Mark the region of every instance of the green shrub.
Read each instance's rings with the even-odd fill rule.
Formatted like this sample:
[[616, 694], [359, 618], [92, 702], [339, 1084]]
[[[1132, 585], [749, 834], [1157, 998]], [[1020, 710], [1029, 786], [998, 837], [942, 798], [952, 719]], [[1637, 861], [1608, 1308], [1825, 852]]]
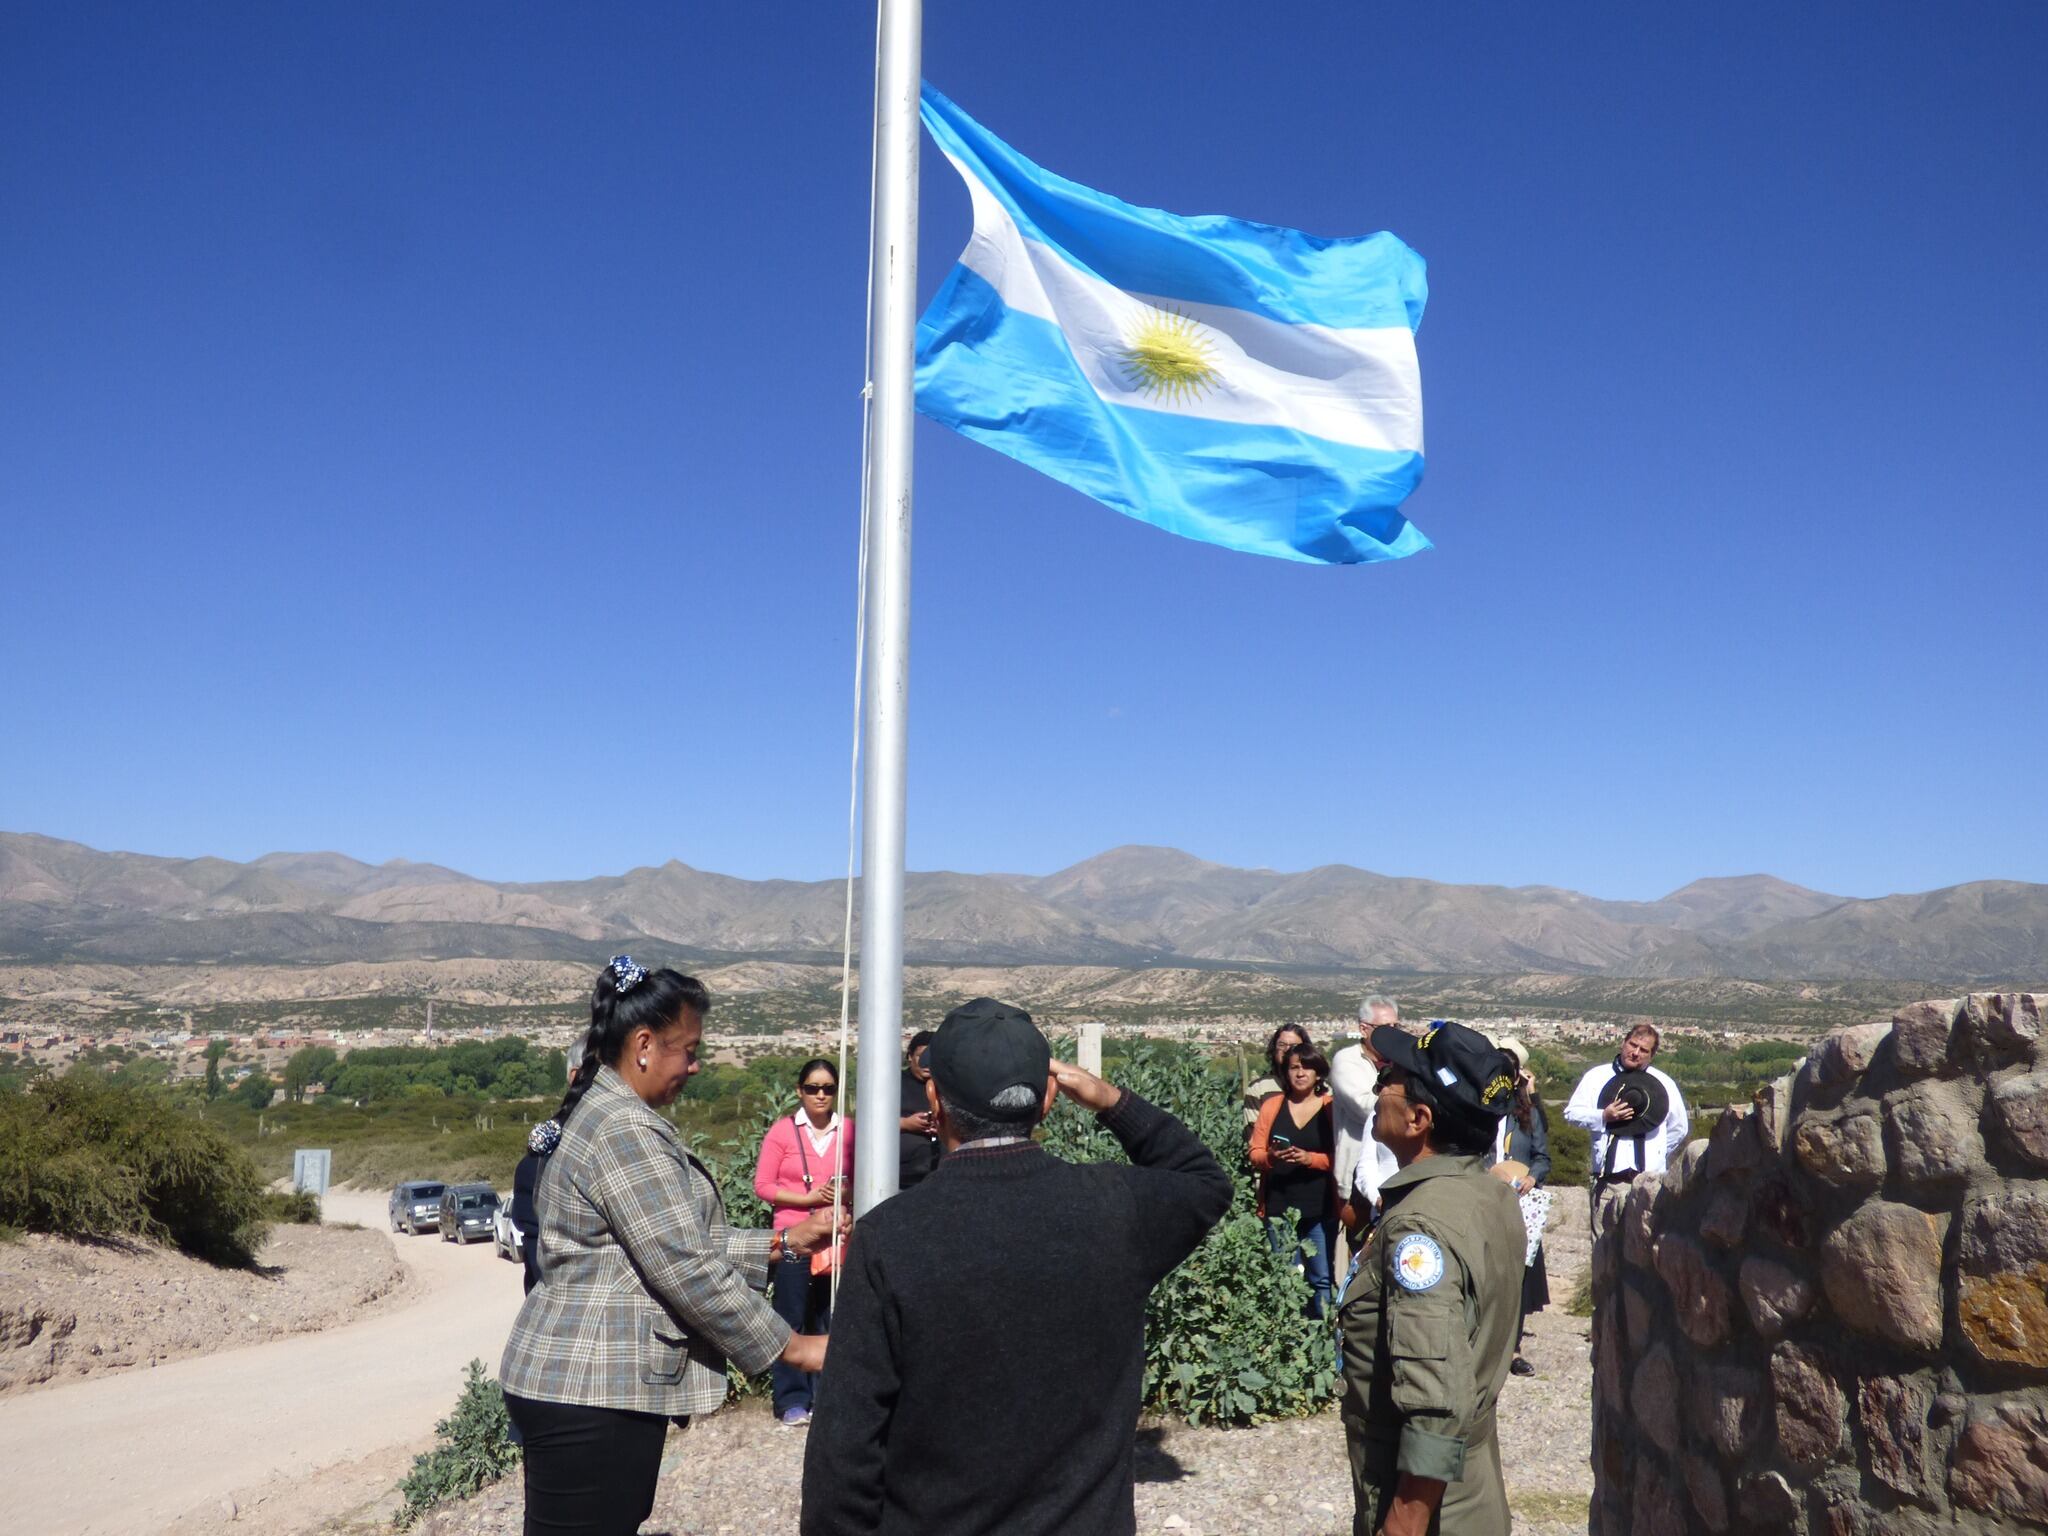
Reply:
[[1570, 1124], [1563, 1119], [1560, 1107], [1546, 1106], [1550, 1152], [1553, 1166], [1546, 1182], [1551, 1186], [1560, 1188], [1590, 1183], [1590, 1134], [1582, 1128]]
[[[1205, 1144], [1234, 1179], [1231, 1210], [1185, 1263], [1156, 1288], [1147, 1305], [1144, 1407], [1200, 1423], [1244, 1425], [1320, 1411], [1330, 1400], [1336, 1383], [1335, 1345], [1330, 1324], [1303, 1316], [1310, 1290], [1292, 1263], [1272, 1252], [1255, 1209], [1255, 1180], [1247, 1160], [1240, 1094], [1234, 1073], [1214, 1069], [1192, 1052], [1141, 1045], [1112, 1074], [1120, 1085], [1177, 1115]], [[1044, 1143], [1056, 1154], [1076, 1162], [1125, 1161], [1120, 1145], [1094, 1119], [1063, 1099], [1045, 1124]]]
[[70, 1237], [139, 1237], [168, 1243], [215, 1264], [245, 1266], [251, 1263], [266, 1231], [262, 1181], [249, 1157], [218, 1128], [162, 1094], [111, 1082], [90, 1071], [37, 1081], [25, 1092], [0, 1098], [0, 1223]]
[[483, 1361], [474, 1359], [467, 1365], [463, 1387], [453, 1412], [436, 1425], [437, 1445], [417, 1458], [399, 1488], [405, 1502], [393, 1521], [400, 1531], [410, 1528], [435, 1506], [448, 1500], [468, 1497], [507, 1474], [521, 1460], [520, 1448], [509, 1439], [511, 1426], [501, 1387], [486, 1376]]
[[1565, 1306], [1566, 1314], [1580, 1318], [1589, 1318], [1593, 1316], [1594, 1307], [1591, 1270], [1589, 1266], [1580, 1272]]
[[318, 1225], [321, 1221], [321, 1207], [319, 1197], [307, 1191], [273, 1191], [265, 1191], [263, 1204], [264, 1217], [271, 1222], [281, 1224], [305, 1224]]

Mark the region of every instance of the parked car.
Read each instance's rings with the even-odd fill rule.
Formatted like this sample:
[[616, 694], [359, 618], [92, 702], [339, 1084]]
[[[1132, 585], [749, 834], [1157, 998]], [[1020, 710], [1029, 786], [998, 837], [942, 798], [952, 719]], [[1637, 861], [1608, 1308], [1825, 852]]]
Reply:
[[439, 1218], [440, 1233], [444, 1241], [466, 1244], [473, 1238], [489, 1239], [493, 1232], [493, 1224], [500, 1202], [497, 1192], [488, 1183], [446, 1186], [440, 1197]]
[[510, 1201], [500, 1203], [495, 1213], [493, 1223], [493, 1232], [495, 1248], [498, 1255], [517, 1263], [523, 1262], [524, 1235], [512, 1219]]
[[403, 1181], [395, 1186], [389, 1200], [388, 1211], [392, 1231], [418, 1235], [421, 1231], [438, 1227], [440, 1219], [440, 1202], [446, 1186], [442, 1181], [432, 1180]]

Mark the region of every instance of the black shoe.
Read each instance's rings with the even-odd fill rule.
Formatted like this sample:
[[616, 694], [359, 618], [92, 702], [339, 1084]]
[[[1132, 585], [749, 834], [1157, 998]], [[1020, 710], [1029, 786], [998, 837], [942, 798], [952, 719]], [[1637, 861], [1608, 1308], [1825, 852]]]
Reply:
[[1510, 1368], [1510, 1374], [1518, 1376], [1532, 1377], [1537, 1374], [1533, 1366], [1522, 1357], [1518, 1355], [1513, 1358]]

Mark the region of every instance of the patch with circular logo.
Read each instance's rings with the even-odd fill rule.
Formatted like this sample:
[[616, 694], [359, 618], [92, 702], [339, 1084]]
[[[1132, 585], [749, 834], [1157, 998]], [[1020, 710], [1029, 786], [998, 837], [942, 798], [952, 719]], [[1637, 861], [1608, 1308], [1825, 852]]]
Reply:
[[1396, 1246], [1393, 1258], [1393, 1270], [1398, 1284], [1410, 1292], [1422, 1292], [1432, 1288], [1443, 1278], [1444, 1260], [1441, 1248], [1435, 1240], [1425, 1234], [1412, 1233], [1402, 1237]]

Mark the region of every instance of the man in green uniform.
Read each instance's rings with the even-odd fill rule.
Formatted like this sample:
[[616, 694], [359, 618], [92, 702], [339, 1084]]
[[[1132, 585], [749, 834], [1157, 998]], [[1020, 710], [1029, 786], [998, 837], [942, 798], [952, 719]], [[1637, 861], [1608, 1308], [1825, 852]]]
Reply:
[[1383, 1216], [1355, 1265], [1339, 1309], [1344, 1378], [1342, 1408], [1355, 1492], [1354, 1536], [1507, 1536], [1511, 1527], [1495, 1430], [1495, 1402], [1509, 1372], [1518, 1333], [1525, 1233], [1517, 1202], [1506, 1184], [1484, 1172], [1497, 1124], [1514, 1099], [1514, 1060], [1483, 1036], [1457, 1023], [1436, 1023], [1418, 1039], [1393, 1026], [1374, 1029], [1370, 1042], [1381, 1063], [1373, 1129], [1400, 1166], [1382, 1185]]

